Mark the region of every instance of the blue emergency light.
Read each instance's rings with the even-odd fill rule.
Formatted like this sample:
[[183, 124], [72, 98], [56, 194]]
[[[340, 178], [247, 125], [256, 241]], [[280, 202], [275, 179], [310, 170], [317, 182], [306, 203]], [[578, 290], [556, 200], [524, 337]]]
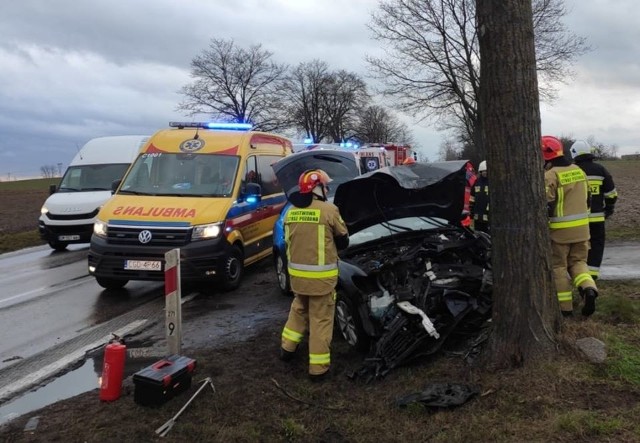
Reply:
[[303, 142], [305, 144], [313, 144], [313, 139], [311, 138], [305, 138]]
[[245, 131], [253, 129], [251, 123], [218, 122], [170, 122], [169, 125], [171, 127], [175, 127], [180, 129], [189, 128], [218, 129], [221, 130], [234, 130]]

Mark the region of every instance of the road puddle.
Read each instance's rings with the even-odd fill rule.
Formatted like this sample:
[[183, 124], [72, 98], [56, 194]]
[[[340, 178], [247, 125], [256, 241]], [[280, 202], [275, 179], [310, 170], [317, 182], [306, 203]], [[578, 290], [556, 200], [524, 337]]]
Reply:
[[[87, 357], [82, 365], [54, 379], [48, 383], [36, 389], [26, 393], [0, 406], [0, 426], [23, 415], [55, 403], [92, 390], [96, 389], [96, 401], [99, 401], [99, 389], [104, 357], [104, 349], [92, 353]], [[132, 358], [128, 356], [125, 361], [124, 378], [129, 377], [145, 367], [159, 360], [159, 356], [150, 355], [149, 348], [131, 348], [129, 355], [133, 354], [142, 358]]]

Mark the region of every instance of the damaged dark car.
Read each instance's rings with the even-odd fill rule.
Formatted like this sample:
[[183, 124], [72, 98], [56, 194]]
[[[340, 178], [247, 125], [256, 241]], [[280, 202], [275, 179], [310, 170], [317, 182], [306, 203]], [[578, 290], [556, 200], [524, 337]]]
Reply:
[[353, 375], [368, 380], [383, 377], [394, 368], [435, 353], [452, 337], [473, 336], [490, 321], [492, 298], [492, 280], [490, 259], [491, 241], [487, 234], [473, 231], [460, 225], [466, 181], [464, 160], [435, 163], [419, 163], [408, 166], [391, 166], [356, 178], [340, 185], [336, 192], [334, 202], [339, 208], [350, 234], [350, 247], [340, 253], [338, 295], [336, 306], [336, 323], [348, 344], [367, 354], [363, 364]]

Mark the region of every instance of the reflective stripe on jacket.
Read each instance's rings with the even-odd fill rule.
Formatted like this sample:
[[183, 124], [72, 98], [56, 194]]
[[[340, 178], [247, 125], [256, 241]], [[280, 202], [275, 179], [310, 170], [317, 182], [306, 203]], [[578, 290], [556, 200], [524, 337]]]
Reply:
[[593, 159], [587, 159], [582, 161], [577, 161], [576, 164], [584, 171], [587, 176], [588, 183], [591, 196], [591, 205], [590, 222], [603, 222], [607, 211], [613, 211], [618, 196], [612, 176], [604, 166], [593, 161]]

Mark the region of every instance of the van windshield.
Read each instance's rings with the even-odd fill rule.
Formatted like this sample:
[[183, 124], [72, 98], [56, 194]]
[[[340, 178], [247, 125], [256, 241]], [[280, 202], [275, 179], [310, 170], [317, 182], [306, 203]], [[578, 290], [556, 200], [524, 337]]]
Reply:
[[62, 179], [58, 192], [83, 192], [90, 191], [111, 190], [111, 186], [113, 181], [121, 179], [127, 171], [129, 164], [125, 163], [123, 164], [106, 164], [84, 165], [70, 166], [66, 171]]
[[149, 195], [184, 196], [228, 197], [232, 195], [240, 157], [228, 155], [193, 153], [188, 154], [180, 153], [145, 153], [138, 157], [120, 188], [119, 193], [126, 194]]

